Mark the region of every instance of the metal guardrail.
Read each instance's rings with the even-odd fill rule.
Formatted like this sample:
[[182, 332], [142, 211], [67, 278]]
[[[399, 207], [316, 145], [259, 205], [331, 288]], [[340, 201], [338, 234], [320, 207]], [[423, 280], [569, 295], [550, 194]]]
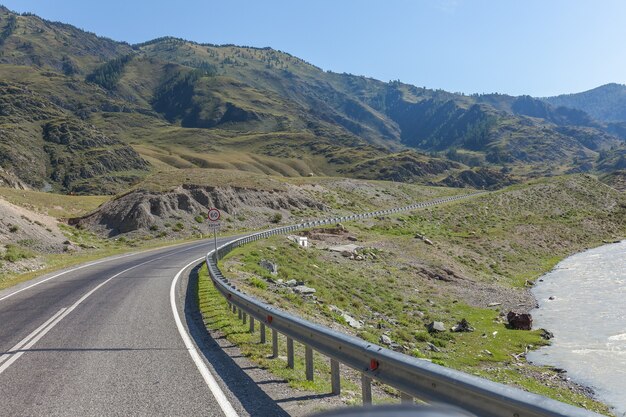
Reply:
[[305, 346], [306, 377], [313, 380], [313, 350], [330, 358], [332, 392], [337, 395], [340, 391], [340, 363], [360, 372], [362, 377], [363, 403], [371, 404], [371, 381], [376, 380], [395, 388], [401, 392], [402, 403], [413, 402], [413, 398], [428, 402], [444, 403], [456, 406], [482, 417], [585, 417], [600, 416], [595, 413], [528, 392], [434, 364], [428, 361], [402, 354], [308, 321], [261, 302], [237, 289], [222, 273], [217, 266], [217, 260], [239, 246], [275, 235], [288, 233], [312, 227], [397, 213], [459, 200], [484, 193], [479, 193], [443, 198], [398, 208], [312, 221], [272, 229], [236, 239], [207, 254], [206, 259], [209, 274], [216, 287], [243, 321], [249, 320], [251, 333], [255, 331], [255, 321], [259, 323], [261, 342], [266, 344], [266, 326], [272, 330], [273, 357], [278, 357], [278, 333], [287, 337], [287, 365], [293, 369], [294, 340]]

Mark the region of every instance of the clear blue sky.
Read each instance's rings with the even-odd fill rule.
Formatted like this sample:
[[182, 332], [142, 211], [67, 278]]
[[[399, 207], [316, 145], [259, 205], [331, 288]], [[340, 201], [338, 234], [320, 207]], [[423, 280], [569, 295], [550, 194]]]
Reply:
[[523, 0], [519, 1], [497, 0], [247, 0], [182, 0], [176, 1], [148, 0], [0, 0], [6, 6], [19, 12], [30, 11], [50, 20], [62, 21], [113, 39], [136, 43], [167, 35], [208, 43], [230, 43], [262, 47], [268, 46], [291, 53], [325, 69], [369, 76], [386, 81], [396, 79], [416, 85], [468, 93], [496, 92], [540, 96], [582, 91], [610, 82], [626, 83], [626, 0]]

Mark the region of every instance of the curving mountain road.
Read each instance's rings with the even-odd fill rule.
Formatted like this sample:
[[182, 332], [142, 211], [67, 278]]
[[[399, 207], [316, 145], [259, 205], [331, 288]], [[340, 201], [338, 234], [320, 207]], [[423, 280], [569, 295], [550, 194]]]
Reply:
[[[266, 395], [256, 392], [253, 405], [237, 399], [231, 392], [234, 381], [241, 379], [241, 386], [247, 383], [237, 375], [237, 369], [229, 369], [215, 347], [201, 345], [198, 350], [189, 333], [199, 335], [186, 302], [187, 279], [176, 279], [182, 272], [198, 264], [212, 245], [212, 241], [202, 241], [189, 244], [110, 258], [46, 276], [0, 292], [0, 416], [189, 415], [202, 416], [249, 414], [261, 410], [278, 415], [284, 414]], [[215, 365], [220, 368], [218, 382], [213, 379]]]

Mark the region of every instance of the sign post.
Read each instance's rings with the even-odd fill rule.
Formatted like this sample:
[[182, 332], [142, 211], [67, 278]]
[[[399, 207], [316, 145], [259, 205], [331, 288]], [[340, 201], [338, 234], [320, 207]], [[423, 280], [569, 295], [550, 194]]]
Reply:
[[214, 247], [216, 258], [217, 260], [217, 241], [216, 234], [217, 230], [220, 226], [220, 222], [219, 222], [221, 215], [220, 211], [216, 208], [210, 208], [208, 212], [209, 227], [213, 229], [214, 235]]

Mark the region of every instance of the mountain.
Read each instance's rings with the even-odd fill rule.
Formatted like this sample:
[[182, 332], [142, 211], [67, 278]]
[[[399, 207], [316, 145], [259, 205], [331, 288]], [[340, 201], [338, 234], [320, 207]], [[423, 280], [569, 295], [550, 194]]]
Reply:
[[555, 105], [526, 96], [518, 97], [497, 94], [469, 96], [326, 71], [289, 54], [268, 48], [204, 44], [168, 37], [134, 45], [103, 38], [62, 23], [49, 22], [31, 14], [19, 15], [0, 7], [0, 151], [0, 178], [4, 183], [78, 193], [117, 193], [152, 176], [177, 177], [182, 170], [217, 168], [291, 177], [322, 175], [414, 182], [495, 187], [523, 178], [574, 172], [613, 169], [625, 144], [626, 131], [583, 110]]
[[584, 92], [572, 94], [568, 94], [544, 98], [542, 100], [554, 106], [563, 106], [581, 110], [587, 113], [592, 117], [598, 120], [609, 123], [626, 123], [626, 85], [611, 83]]

